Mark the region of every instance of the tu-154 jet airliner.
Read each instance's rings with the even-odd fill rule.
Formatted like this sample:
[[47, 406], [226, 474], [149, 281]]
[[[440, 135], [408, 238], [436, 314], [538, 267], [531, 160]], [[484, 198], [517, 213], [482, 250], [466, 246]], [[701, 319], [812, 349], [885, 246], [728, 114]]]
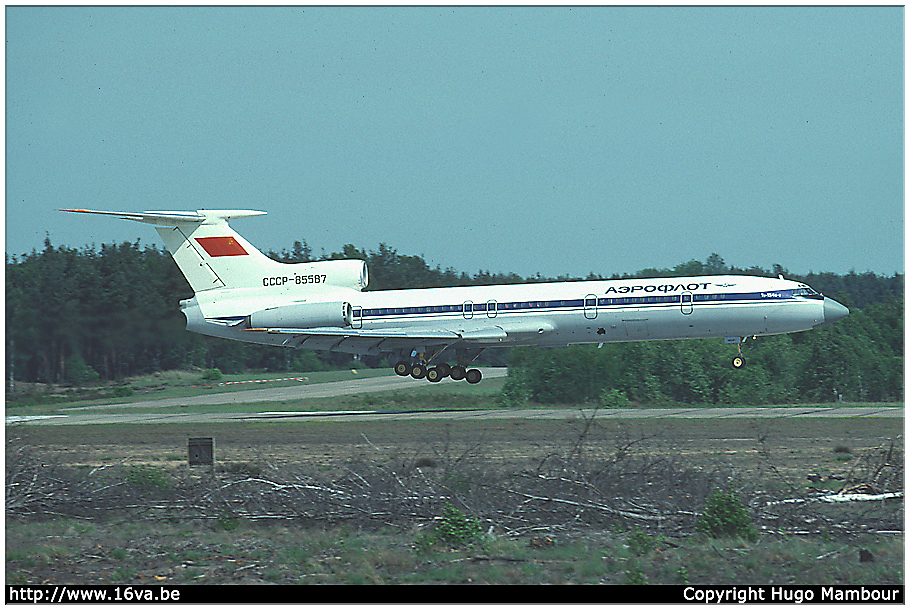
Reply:
[[388, 356], [398, 374], [437, 382], [445, 377], [477, 384], [483, 375], [469, 364], [486, 348], [535, 345], [546, 346], [645, 340], [720, 338], [739, 345], [732, 366], [744, 367], [741, 344], [746, 337], [803, 331], [842, 319], [850, 312], [843, 305], [794, 280], [737, 275], [538, 283], [508, 285], [365, 291], [369, 275], [365, 261], [353, 260], [283, 263], [268, 258], [228, 226], [229, 220], [266, 214], [248, 210], [201, 210], [194, 212], [120, 212], [71, 209], [62, 211], [108, 215], [154, 225], [196, 295], [179, 303], [190, 331], [245, 342], [364, 355]]

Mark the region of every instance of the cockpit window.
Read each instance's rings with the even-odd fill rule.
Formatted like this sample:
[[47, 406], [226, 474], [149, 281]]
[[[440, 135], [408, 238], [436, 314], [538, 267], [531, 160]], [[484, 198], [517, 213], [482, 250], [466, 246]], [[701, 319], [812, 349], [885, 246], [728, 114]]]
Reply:
[[815, 299], [822, 299], [825, 297], [813, 289], [807, 286], [802, 287], [794, 290], [792, 295], [795, 297], [805, 297]]

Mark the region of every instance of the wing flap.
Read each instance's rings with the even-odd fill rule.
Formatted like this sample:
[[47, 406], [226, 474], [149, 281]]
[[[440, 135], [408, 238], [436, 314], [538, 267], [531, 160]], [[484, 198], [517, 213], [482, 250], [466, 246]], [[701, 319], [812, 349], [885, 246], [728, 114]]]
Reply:
[[531, 320], [521, 320], [509, 321], [502, 323], [499, 327], [510, 337], [515, 337], [521, 335], [540, 335], [552, 332], [555, 328], [554, 324], [546, 320], [533, 319]]

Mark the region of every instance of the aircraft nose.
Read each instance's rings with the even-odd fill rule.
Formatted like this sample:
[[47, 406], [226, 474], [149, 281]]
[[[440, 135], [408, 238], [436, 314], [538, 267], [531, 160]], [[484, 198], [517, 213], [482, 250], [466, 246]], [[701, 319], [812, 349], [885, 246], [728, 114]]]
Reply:
[[825, 297], [823, 309], [824, 319], [823, 325], [835, 322], [846, 317], [849, 313], [849, 309], [831, 298]]

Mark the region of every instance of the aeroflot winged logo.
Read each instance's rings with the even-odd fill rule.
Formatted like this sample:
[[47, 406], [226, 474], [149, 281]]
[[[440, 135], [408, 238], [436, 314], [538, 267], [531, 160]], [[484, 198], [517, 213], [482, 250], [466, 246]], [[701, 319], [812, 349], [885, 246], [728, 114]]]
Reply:
[[243, 255], [248, 254], [242, 246], [232, 237], [205, 237], [201, 238], [196, 238], [196, 240], [210, 257], [234, 256]]

